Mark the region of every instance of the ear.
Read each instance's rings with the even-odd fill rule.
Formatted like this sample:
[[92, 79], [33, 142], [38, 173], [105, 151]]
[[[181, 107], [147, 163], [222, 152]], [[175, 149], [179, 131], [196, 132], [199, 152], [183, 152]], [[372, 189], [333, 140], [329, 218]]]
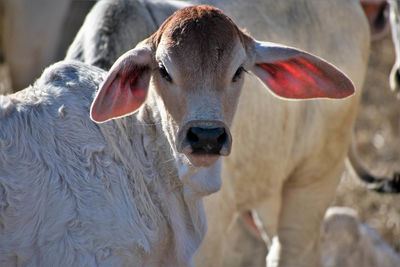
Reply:
[[293, 48], [267, 42], [259, 42], [255, 41], [255, 64], [251, 70], [265, 84], [277, 95], [284, 98], [295, 99], [326, 98], [344, 98], [353, 94], [355, 90], [351, 81], [340, 71], [332, 65], [321, 59], [306, 52]]
[[101, 85], [91, 106], [90, 112], [90, 116], [93, 121], [100, 123], [105, 122], [111, 119], [122, 117], [131, 114], [139, 108], [145, 101], [147, 94], [150, 77], [151, 49], [145, 46], [141, 46], [131, 50], [122, 55], [113, 65], [107, 75], [102, 85]]

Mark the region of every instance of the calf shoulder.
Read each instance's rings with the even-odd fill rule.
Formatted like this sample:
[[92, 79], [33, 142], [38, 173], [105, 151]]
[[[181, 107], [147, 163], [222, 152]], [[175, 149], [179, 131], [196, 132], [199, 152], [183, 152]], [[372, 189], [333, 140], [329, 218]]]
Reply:
[[[167, 241], [166, 223], [150, 198], [150, 194], [139, 181], [143, 179], [141, 164], [135, 158], [131, 159], [135, 168], [127, 169], [118, 157], [115, 148], [108, 145], [105, 135], [99, 127], [89, 119], [89, 107], [98, 84], [102, 81], [103, 70], [75, 62], [73, 63], [59, 63], [49, 68], [33, 86], [14, 95], [2, 96], [0, 112], [0, 263], [45, 266], [80, 266], [93, 265], [120, 266], [130, 262], [140, 263], [152, 248], [150, 244], [157, 243], [152, 239], [162, 237]], [[106, 132], [110, 132], [116, 127], [112, 124]]]

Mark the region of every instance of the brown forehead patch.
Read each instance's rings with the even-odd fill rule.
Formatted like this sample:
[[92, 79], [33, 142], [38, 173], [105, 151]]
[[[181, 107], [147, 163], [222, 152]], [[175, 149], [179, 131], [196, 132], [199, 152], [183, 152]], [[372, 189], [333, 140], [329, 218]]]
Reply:
[[160, 28], [152, 37], [153, 43], [157, 48], [161, 40], [171, 49], [171, 52], [175, 53], [179, 56], [196, 56], [197, 58], [206, 59], [215, 63], [222, 59], [225, 53], [230, 51], [236, 42], [239, 40], [247, 51], [246, 43], [246, 39], [252, 38], [240, 30], [232, 20], [220, 10], [214, 7], [206, 5], [200, 5], [198, 6], [193, 6], [181, 9], [177, 11], [162, 24]]

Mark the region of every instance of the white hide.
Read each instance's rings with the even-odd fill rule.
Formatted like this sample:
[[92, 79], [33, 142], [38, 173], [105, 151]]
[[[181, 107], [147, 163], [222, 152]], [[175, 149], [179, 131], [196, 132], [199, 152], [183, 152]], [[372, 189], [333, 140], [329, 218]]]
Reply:
[[[160, 112], [146, 104], [134, 115], [98, 125], [89, 119], [89, 108], [95, 93], [106, 73], [98, 68], [77, 62], [62, 62], [49, 67], [33, 86], [15, 94], [0, 98], [0, 266], [193, 266], [192, 258], [205, 233], [206, 226], [201, 197], [211, 192], [200, 192], [180, 179], [171, 150], [159, 122]], [[187, 169], [199, 177], [215, 183], [214, 190], [220, 186], [220, 160], [214, 167], [197, 172]], [[183, 173], [187, 180], [192, 177]]]
[[[284, 101], [275, 97], [251, 74], [246, 78], [239, 103], [233, 130], [234, 139], [231, 155], [223, 160], [222, 172], [223, 178], [222, 191], [207, 198], [205, 204], [209, 225], [205, 241], [196, 257], [196, 266], [221, 266], [223, 259], [223, 246], [236, 214], [253, 209], [257, 210], [269, 236], [275, 240], [270, 258], [274, 266], [319, 266], [318, 240], [320, 223], [332, 199], [342, 171], [358, 106], [362, 84], [368, 59], [370, 38], [367, 21], [358, 0], [254, 0], [250, 1], [234, 0], [199, 0], [193, 2], [213, 5], [221, 9], [238, 24], [258, 40], [281, 43], [310, 52], [332, 63], [349, 76], [357, 88], [355, 95], [343, 101], [316, 100], [310, 101]], [[133, 23], [138, 13], [148, 20], [148, 12], [158, 14], [149, 21], [156, 23], [166, 17], [177, 7], [175, 1], [169, 8], [159, 9], [158, 1], [145, 1], [147, 9], [135, 9], [136, 0], [118, 1], [115, 5], [105, 0], [97, 5], [88, 16], [79, 34], [70, 48], [67, 58], [73, 58], [105, 68], [125, 51], [123, 46], [130, 46], [137, 35], [141, 35], [146, 29]], [[132, 18], [128, 13], [126, 19], [118, 19], [119, 12], [126, 11], [126, 3], [130, 3]], [[111, 33], [103, 30], [112, 25], [102, 18], [114, 18], [112, 26], [119, 30]], [[90, 25], [96, 26], [95, 32]], [[165, 1], [164, 7], [170, 2]]]

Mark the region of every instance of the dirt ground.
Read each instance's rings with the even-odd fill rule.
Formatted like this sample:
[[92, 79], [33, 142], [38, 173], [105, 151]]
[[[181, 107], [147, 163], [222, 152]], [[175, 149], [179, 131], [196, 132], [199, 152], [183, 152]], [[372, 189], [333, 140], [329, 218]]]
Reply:
[[[392, 177], [393, 171], [400, 171], [400, 96], [390, 91], [388, 77], [395, 57], [390, 35], [382, 40], [373, 42], [369, 65], [362, 95], [362, 101], [355, 127], [355, 137], [360, 157], [373, 173], [377, 175]], [[334, 205], [353, 207], [357, 211], [361, 220], [377, 230], [384, 239], [398, 251], [400, 251], [400, 195], [383, 195], [369, 191], [356, 179], [347, 172], [343, 177], [338, 189]]]

